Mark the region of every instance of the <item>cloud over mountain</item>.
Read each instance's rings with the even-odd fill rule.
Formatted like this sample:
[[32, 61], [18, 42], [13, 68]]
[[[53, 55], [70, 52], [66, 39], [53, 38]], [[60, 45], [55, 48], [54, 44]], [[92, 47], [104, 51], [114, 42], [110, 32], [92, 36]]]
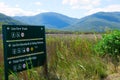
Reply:
[[[30, 16], [35, 15], [41, 12], [45, 12], [45, 10], [42, 10], [38, 9], [34, 11], [27, 10], [20, 8], [20, 5], [19, 7], [17, 3], [15, 6], [16, 7], [12, 7], [8, 5], [3, 2], [0, 2], [0, 12], [9, 16], [15, 16], [19, 15], [24, 16], [22, 15], [26, 16]], [[38, 5], [39, 4], [40, 6], [40, 3], [37, 2], [34, 4]]]
[[[101, 4], [100, 0], [94, 0], [96, 1], [90, 0], [62, 0], [64, 1], [62, 2], [65, 6], [66, 4], [69, 5], [74, 9], [83, 9], [81, 8], [85, 9], [88, 9], [92, 8], [96, 6], [99, 6]], [[86, 7], [87, 5], [87, 8]]]

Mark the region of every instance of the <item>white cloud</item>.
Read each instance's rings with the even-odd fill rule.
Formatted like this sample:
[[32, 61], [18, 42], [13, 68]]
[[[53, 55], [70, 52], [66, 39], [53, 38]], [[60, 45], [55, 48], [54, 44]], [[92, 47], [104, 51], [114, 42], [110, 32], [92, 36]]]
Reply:
[[16, 3], [15, 7], [19, 7], [18, 3], [17, 5]]
[[40, 6], [43, 4], [40, 2], [35, 2], [35, 5]]
[[105, 12], [113, 12], [117, 11], [115, 12], [120, 11], [120, 5], [109, 5], [109, 6], [102, 8], [94, 8], [90, 10], [85, 14], [88, 15], [98, 12], [102, 12], [100, 11]]
[[72, 9], [81, 9], [88, 10], [93, 9], [93, 6], [91, 5], [83, 6], [75, 5], [77, 6], [72, 6]]
[[39, 10], [41, 9], [34, 11], [30, 11], [21, 9], [19, 6], [13, 7], [11, 7], [2, 2], [0, 2], [0, 13], [7, 14], [5, 15], [12, 16], [18, 16], [16, 15], [24, 16], [22, 15], [26, 16], [30, 16], [38, 14], [42, 12], [47, 12], [44, 10]]
[[[100, 5], [100, 0], [93, 0], [95, 1], [91, 0], [63, 0], [62, 3], [64, 6], [66, 4], [71, 6], [73, 10], [74, 9], [83, 9], [81, 8], [85, 9], [92, 9], [90, 8], [95, 7]], [[87, 8], [87, 7], [88, 7], [89, 8]]]
[[63, 4], [67, 4], [68, 2], [68, 0], [63, 0], [62, 3]]

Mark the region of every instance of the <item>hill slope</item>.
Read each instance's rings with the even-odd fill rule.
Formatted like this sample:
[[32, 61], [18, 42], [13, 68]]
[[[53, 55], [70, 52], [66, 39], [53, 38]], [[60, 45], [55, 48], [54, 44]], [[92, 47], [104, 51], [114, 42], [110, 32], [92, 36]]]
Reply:
[[77, 22], [78, 19], [74, 18], [71, 18], [64, 15], [52, 12], [46, 12], [48, 13], [43, 13], [33, 16], [27, 16], [17, 17], [19, 16], [12, 17], [15, 19], [21, 21], [25, 23], [27, 23], [31, 25], [44, 25], [47, 27], [45, 28], [52, 29], [62, 29], [67, 26], [69, 26], [74, 23]]
[[87, 16], [81, 19], [76, 23], [72, 25], [67, 27], [68, 28], [64, 28], [67, 30], [80, 31], [84, 31], [82, 32], [86, 31], [84, 32], [88, 31], [89, 32], [93, 31], [102, 32], [106, 30], [107, 29], [120, 29], [120, 12], [99, 12], [92, 15], [88, 16]]
[[0, 23], [13, 25], [17, 24], [15, 25], [24, 24], [19, 21], [15, 20], [12, 18], [1, 13], [0, 14]]
[[[50, 12], [46, 13], [42, 13], [34, 16], [27, 16], [17, 17], [17, 16], [12, 18], [3, 14], [0, 14], [0, 21], [1, 23], [12, 24], [22, 24], [24, 23], [32, 25], [44, 25], [47, 27], [45, 28], [52, 29], [63, 30], [72, 31], [76, 31], [89, 32], [94, 31], [98, 32], [102, 32], [108, 29], [120, 29], [120, 12], [99, 12], [85, 17], [81, 19], [67, 17], [67, 16], [61, 14]], [[22, 22], [22, 23], [20, 22], [21, 20]]]

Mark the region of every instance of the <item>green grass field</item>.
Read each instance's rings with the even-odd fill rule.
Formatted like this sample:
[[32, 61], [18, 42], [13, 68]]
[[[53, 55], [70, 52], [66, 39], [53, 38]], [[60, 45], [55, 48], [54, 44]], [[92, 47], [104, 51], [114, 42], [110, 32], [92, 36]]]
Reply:
[[[95, 52], [94, 48], [96, 44], [100, 39], [101, 37], [100, 35], [96, 35], [92, 34], [91, 35], [87, 34], [88, 35], [48, 35], [46, 36], [47, 48], [48, 65], [49, 77], [50, 80], [104, 80], [108, 75], [113, 73], [115, 72], [113, 64], [111, 63], [111, 59], [107, 56], [104, 58], [100, 57], [96, 51]], [[42, 68], [36, 68], [34, 69], [29, 70], [22, 72], [21, 72], [16, 76], [13, 72], [13, 74], [9, 76], [10, 80], [46, 80], [43, 76], [42, 72]], [[3, 60], [3, 56], [2, 47], [0, 47], [0, 68], [0, 80], [4, 80]], [[2, 46], [2, 42], [0, 42], [0, 46]]]

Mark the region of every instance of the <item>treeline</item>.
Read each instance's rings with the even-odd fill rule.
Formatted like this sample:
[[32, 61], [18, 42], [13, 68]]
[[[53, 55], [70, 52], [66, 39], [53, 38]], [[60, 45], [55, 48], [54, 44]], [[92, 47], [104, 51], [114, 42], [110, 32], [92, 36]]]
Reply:
[[[86, 32], [74, 31], [68, 31], [58, 30], [54, 30], [46, 29], [46, 34], [100, 34], [100, 32]], [[102, 33], [103, 33], [103, 32], [102, 31]]]

